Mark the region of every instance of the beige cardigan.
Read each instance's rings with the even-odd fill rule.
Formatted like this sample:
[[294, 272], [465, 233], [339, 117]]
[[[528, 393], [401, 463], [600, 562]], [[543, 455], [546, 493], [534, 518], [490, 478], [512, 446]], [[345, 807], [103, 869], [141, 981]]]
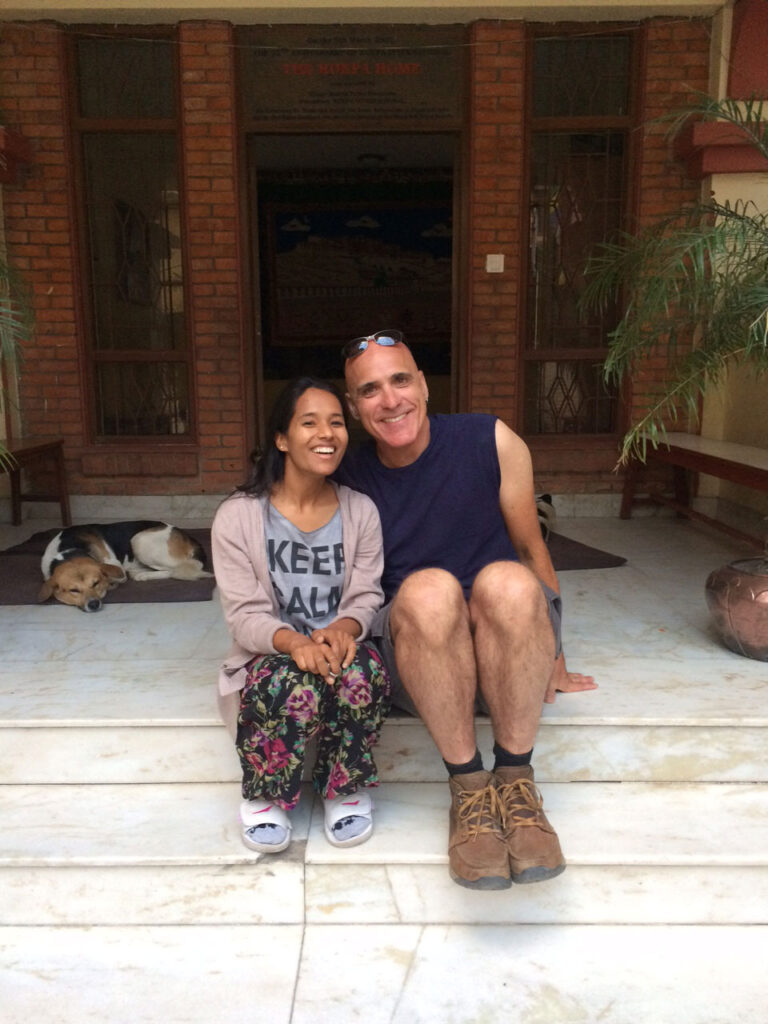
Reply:
[[[212, 549], [214, 569], [222, 607], [233, 643], [219, 674], [219, 691], [222, 696], [239, 691], [245, 683], [245, 665], [257, 654], [276, 653], [272, 638], [277, 630], [286, 626], [279, 616], [279, 606], [269, 577], [263, 523], [268, 499], [252, 497], [238, 492], [224, 501], [218, 509], [212, 527]], [[383, 547], [379, 514], [370, 498], [335, 483], [342, 520], [342, 539], [345, 563], [342, 597], [336, 616], [354, 618], [361, 626], [361, 639], [366, 634], [374, 614], [384, 601], [380, 580], [383, 565]]]

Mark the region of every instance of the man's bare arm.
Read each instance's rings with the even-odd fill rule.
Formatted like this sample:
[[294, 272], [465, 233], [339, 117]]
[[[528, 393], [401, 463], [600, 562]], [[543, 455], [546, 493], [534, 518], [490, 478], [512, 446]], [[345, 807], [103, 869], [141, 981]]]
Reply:
[[[554, 591], [559, 594], [560, 588], [547, 546], [543, 539], [536, 509], [531, 457], [527, 445], [501, 421], [496, 420], [496, 442], [501, 472], [500, 505], [507, 529], [521, 562]], [[545, 699], [549, 704], [554, 701], [556, 692], [574, 692], [598, 688], [593, 677], [579, 673], [568, 672], [562, 652], [555, 662]]]
[[496, 425], [496, 442], [501, 472], [501, 481], [499, 497], [502, 514], [510, 537], [521, 562], [553, 590], [559, 594], [559, 585], [546, 544], [543, 539], [536, 511], [532, 464], [529, 449], [522, 439], [498, 419]]

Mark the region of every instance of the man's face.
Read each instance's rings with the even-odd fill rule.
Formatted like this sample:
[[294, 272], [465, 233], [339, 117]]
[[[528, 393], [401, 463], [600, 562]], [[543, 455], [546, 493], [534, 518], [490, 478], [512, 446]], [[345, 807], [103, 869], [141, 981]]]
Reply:
[[401, 344], [390, 347], [384, 347], [371, 343], [367, 349], [346, 362], [347, 398], [352, 415], [360, 420], [365, 430], [375, 439], [380, 456], [390, 451], [401, 463], [404, 456], [410, 461], [418, 457], [429, 442], [429, 423], [427, 417], [428, 388], [422, 372], [418, 370], [412, 355], [406, 346]]

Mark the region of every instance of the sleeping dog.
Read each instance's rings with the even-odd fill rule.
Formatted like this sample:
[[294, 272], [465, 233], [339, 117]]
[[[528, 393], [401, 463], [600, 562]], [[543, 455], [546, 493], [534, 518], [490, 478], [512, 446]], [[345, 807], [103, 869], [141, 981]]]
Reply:
[[158, 521], [134, 521], [74, 526], [62, 530], [50, 541], [42, 557], [41, 566], [44, 582], [37, 598], [41, 603], [53, 596], [60, 602], [78, 607], [85, 612], [99, 611], [107, 591], [128, 579], [146, 581], [170, 578], [188, 580], [212, 576], [206, 569], [204, 551], [196, 540], [177, 527]]

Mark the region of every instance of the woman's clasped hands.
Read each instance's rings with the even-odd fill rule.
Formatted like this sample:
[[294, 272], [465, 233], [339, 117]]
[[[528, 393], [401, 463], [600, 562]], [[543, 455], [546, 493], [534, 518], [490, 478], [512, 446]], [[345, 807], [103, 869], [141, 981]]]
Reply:
[[356, 649], [356, 642], [350, 634], [342, 630], [331, 628], [316, 629], [307, 637], [302, 637], [303, 642], [298, 642], [292, 646], [290, 654], [299, 669], [305, 672], [310, 672], [321, 676], [328, 685], [333, 685], [338, 677], [354, 660]]

